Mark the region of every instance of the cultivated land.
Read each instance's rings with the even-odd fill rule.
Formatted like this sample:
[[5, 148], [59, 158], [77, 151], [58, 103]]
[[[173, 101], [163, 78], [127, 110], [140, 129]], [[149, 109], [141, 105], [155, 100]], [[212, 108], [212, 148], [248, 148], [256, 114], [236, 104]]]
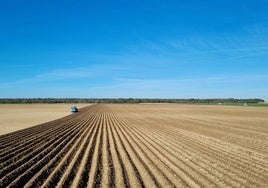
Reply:
[[0, 136], [0, 187], [23, 187], [105, 187], [111, 186], [121, 187], [247, 187], [268, 187], [268, 108], [190, 105], [173, 105], [167, 104], [157, 105], [147, 104], [125, 105], [106, 105], [93, 105], [84, 108], [78, 113], [48, 123], [12, 133]]
[[[63, 117], [68, 115], [71, 114], [70, 111], [71, 104], [0, 104], [0, 135], [1, 135], [12, 132], [39, 124], [43, 123]], [[77, 104], [78, 107], [84, 107], [89, 105], [91, 104]]]

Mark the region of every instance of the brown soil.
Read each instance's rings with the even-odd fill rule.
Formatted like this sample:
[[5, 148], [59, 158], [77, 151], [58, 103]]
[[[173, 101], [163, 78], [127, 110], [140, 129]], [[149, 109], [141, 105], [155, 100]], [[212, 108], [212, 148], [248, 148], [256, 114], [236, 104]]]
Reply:
[[262, 108], [213, 106], [182, 105], [163, 104], [159, 105], [144, 104], [136, 105], [107, 105], [94, 105], [84, 108], [78, 113], [50, 122], [12, 133], [0, 136], [0, 185], [4, 187], [10, 186], [21, 187], [129, 187], [246, 187], [268, 187], [268, 108]]
[[[71, 114], [70, 111], [71, 104], [0, 104], [0, 135], [6, 134], [12, 132], [33, 126], [39, 124], [54, 120]], [[91, 104], [78, 104], [77, 106], [80, 108], [90, 105]]]

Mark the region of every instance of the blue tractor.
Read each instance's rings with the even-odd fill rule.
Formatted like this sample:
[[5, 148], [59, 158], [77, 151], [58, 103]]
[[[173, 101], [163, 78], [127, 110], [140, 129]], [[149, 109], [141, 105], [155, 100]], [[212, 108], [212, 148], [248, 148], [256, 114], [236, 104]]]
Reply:
[[70, 112], [74, 113], [77, 112], [78, 112], [78, 108], [76, 106], [72, 106], [70, 110]]

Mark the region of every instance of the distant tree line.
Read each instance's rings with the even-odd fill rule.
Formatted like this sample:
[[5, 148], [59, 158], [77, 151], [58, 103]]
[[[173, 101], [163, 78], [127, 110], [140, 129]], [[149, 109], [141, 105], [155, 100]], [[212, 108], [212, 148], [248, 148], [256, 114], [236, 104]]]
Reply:
[[219, 98], [209, 99], [199, 99], [195, 98], [187, 99], [161, 99], [156, 98], [152, 99], [147, 98], [0, 98], [0, 103], [5, 104], [20, 104], [41, 103], [173, 103], [194, 104], [213, 104], [220, 103], [225, 104], [233, 103], [237, 104], [248, 103], [254, 103], [265, 102], [263, 101], [265, 100], [256, 98], [252, 99], [241, 99], [229, 98], [223, 99]]

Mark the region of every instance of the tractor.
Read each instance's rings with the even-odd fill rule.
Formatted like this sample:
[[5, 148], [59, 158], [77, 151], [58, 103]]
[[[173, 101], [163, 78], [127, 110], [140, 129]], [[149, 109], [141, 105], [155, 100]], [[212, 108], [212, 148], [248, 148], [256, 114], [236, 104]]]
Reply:
[[78, 112], [78, 108], [76, 106], [72, 106], [70, 110], [70, 112], [74, 113], [77, 112]]

